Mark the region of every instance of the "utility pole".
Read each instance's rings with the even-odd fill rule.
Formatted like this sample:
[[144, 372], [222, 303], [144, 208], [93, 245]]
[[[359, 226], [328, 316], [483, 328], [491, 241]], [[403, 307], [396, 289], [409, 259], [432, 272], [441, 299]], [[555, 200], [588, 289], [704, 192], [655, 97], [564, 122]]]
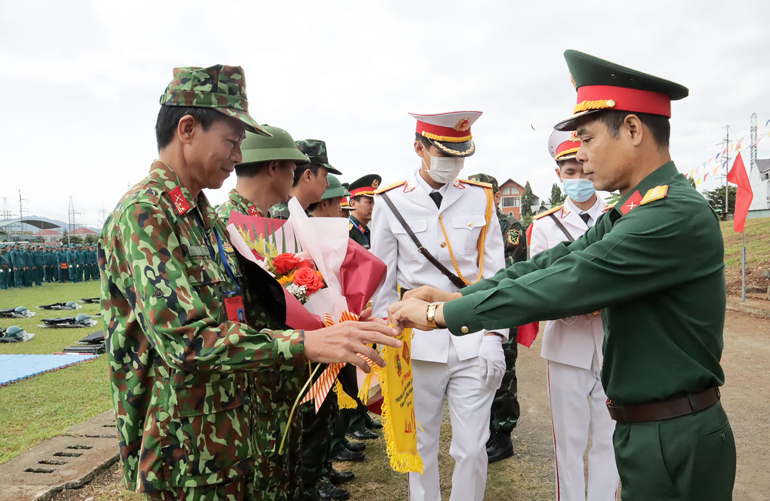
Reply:
[[749, 175], [755, 167], [757, 158], [757, 114], [752, 112], [751, 118], [750, 139], [751, 143], [750, 148], [750, 168]]
[[19, 204], [20, 208], [19, 219], [19, 235], [23, 235], [24, 231], [23, 224], [24, 224], [23, 219], [24, 208], [23, 206], [24, 202], [28, 202], [28, 200], [22, 198], [21, 190], [19, 190]]
[[726, 138], [725, 142], [726, 146], [725, 150], [726, 152], [726, 159], [725, 182], [725, 217], [727, 221], [729, 212], [729, 183], [727, 177], [730, 167], [730, 153], [729, 149], [730, 145], [729, 132], [729, 124], [726, 127]]
[[75, 214], [74, 205], [72, 197], [69, 197], [68, 218], [68, 233], [67, 237], [68, 243], [67, 241], [69, 247], [70, 243], [70, 237], [75, 228], [74, 229], [75, 223]]

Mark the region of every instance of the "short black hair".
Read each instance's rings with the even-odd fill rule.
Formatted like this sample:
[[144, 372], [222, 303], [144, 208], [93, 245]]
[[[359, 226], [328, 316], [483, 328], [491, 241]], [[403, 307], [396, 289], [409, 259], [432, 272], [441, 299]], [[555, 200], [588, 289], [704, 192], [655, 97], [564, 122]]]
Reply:
[[239, 164], [235, 166], [235, 172], [237, 177], [252, 178], [256, 176], [258, 173], [269, 165], [270, 161], [267, 161], [255, 162], [249, 163]]
[[429, 139], [422, 135], [418, 133], [415, 133], [415, 141], [419, 141], [427, 150], [431, 145], [431, 143]]
[[318, 171], [322, 166], [316, 164], [306, 164], [302, 165], [298, 165], [295, 170], [293, 182], [292, 187], [296, 187], [303, 174], [306, 170], [310, 170], [314, 175], [318, 175]]
[[180, 120], [187, 115], [191, 115], [197, 122], [201, 124], [203, 130], [207, 131], [216, 121], [228, 119], [225, 115], [213, 108], [168, 106], [162, 105], [158, 114], [155, 128], [158, 151], [162, 150], [171, 143]]
[[654, 141], [659, 148], [668, 148], [670, 143], [670, 122], [668, 118], [662, 115], [649, 114], [645, 113], [637, 113], [620, 110], [605, 110], [598, 113], [597, 119], [604, 123], [609, 133], [613, 137], [617, 137], [620, 129], [626, 117], [632, 114], [638, 116], [640, 121], [650, 129]]

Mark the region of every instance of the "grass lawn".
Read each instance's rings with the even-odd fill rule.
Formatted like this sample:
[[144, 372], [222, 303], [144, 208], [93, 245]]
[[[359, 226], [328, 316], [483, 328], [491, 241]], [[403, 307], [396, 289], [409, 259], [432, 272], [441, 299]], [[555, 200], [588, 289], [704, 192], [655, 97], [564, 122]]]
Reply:
[[[0, 387], [0, 463], [6, 462], [25, 450], [34, 446], [46, 439], [60, 434], [71, 426], [82, 422], [110, 409], [106, 354], [97, 359], [41, 375]], [[39, 287], [0, 291], [0, 309], [24, 306], [38, 314], [31, 319], [0, 319], [0, 327], [18, 326], [37, 336], [26, 343], [0, 344], [0, 354], [50, 354], [61, 351], [87, 335], [103, 328], [101, 322], [92, 328], [70, 329], [48, 329], [36, 327], [45, 318], [74, 316], [80, 313], [92, 315], [100, 312], [99, 305], [82, 304], [81, 298], [99, 297], [99, 282], [93, 281], [74, 284], [45, 284]], [[76, 300], [83, 305], [82, 309], [70, 311], [51, 311], [39, 309], [38, 305]]]
[[[747, 286], [754, 286], [764, 288], [768, 287], [768, 280], [762, 276], [763, 272], [770, 271], [770, 218], [746, 220], [744, 231], [747, 263], [746, 278]], [[742, 280], [741, 276], [742, 258], [741, 234], [733, 231], [733, 221], [726, 221], [721, 224], [725, 247], [725, 260], [727, 289], [730, 294], [740, 294]]]

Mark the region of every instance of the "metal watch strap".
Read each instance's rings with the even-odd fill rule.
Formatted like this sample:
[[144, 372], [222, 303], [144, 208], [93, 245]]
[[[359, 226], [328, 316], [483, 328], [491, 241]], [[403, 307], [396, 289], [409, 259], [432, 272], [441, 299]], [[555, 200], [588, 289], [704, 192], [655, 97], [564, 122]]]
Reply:
[[438, 307], [441, 303], [429, 303], [426, 312], [426, 319], [428, 324], [431, 329], [438, 329], [439, 327], [435, 321], [435, 314]]
[[389, 207], [418, 249], [418, 250], [427, 260], [443, 274], [457, 287], [461, 289], [467, 286], [463, 280], [449, 270], [432, 255], [422, 244], [403, 218], [402, 216], [388, 196], [386, 192], [379, 195], [382, 196], [386, 203]]

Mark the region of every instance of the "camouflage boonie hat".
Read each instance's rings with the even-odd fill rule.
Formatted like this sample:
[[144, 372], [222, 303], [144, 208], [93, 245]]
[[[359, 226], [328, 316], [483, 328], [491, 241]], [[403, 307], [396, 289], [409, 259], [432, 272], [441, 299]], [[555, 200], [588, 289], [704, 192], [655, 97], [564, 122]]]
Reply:
[[492, 176], [482, 173], [478, 173], [480, 174], [475, 174], [468, 177], [468, 179], [480, 182], [491, 184], [493, 189], [493, 193], [497, 193], [499, 190], [499, 186], [497, 180]]
[[248, 131], [263, 135], [270, 136], [248, 113], [248, 103], [246, 92], [245, 76], [242, 68], [238, 66], [215, 65], [207, 68], [197, 67], [179, 67], [173, 69], [173, 79], [160, 98], [160, 104], [166, 106], [197, 107], [212, 108], [230, 117], [238, 119], [245, 125]]
[[326, 168], [331, 174], [341, 175], [341, 172], [328, 163], [328, 156], [325, 142], [321, 140], [309, 139], [304, 140], [300, 140], [296, 142], [298, 149], [308, 157], [310, 164], [320, 166]]

